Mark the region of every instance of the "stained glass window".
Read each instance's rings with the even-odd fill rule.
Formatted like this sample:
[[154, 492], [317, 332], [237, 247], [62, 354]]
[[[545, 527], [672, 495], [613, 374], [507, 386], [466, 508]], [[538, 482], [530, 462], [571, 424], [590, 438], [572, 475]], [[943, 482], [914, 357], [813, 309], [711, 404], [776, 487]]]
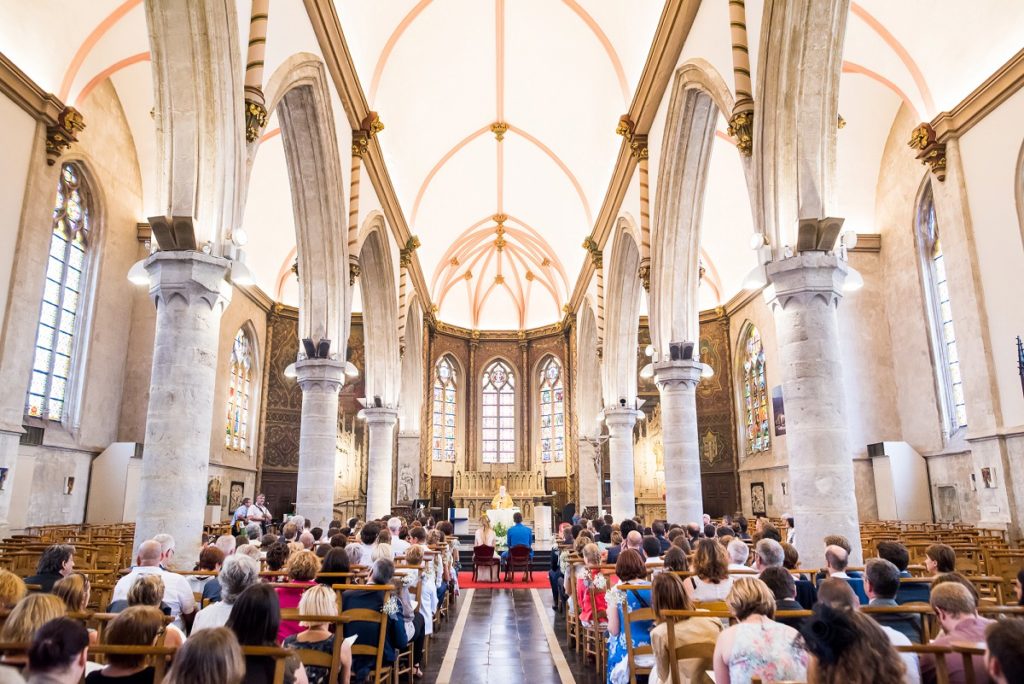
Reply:
[[743, 394], [747, 455], [768, 451], [770, 444], [768, 398], [765, 370], [765, 355], [759, 331], [752, 324], [748, 329], [744, 342], [743, 357]]
[[933, 342], [940, 362], [937, 369], [945, 397], [946, 413], [951, 428], [955, 430], [967, 426], [967, 420], [964, 393], [944, 256], [940, 239], [932, 190], [930, 183], [925, 190], [919, 211], [919, 227], [928, 295], [933, 312], [932, 318], [934, 323]]
[[449, 357], [445, 356], [436, 363], [433, 387], [433, 412], [432, 453], [434, 461], [454, 462], [456, 458], [456, 423], [457, 391], [455, 367]]
[[73, 345], [79, 314], [79, 305], [90, 235], [89, 195], [77, 165], [63, 164], [58, 181], [40, 317], [36, 335], [34, 359], [26, 405], [26, 415], [58, 421], [63, 418], [67, 400], [67, 392], [72, 365]]
[[228, 398], [225, 445], [230, 449], [245, 451], [248, 447], [248, 434], [253, 368], [253, 359], [250, 339], [243, 328], [238, 330], [233, 342], [230, 365], [230, 382]]
[[562, 366], [556, 358], [551, 357], [541, 366], [539, 382], [540, 394], [540, 437], [542, 462], [547, 463], [565, 461], [564, 390], [562, 375]]
[[482, 377], [482, 454], [484, 463], [515, 463], [515, 379], [512, 370], [504, 361], [496, 360], [487, 367]]

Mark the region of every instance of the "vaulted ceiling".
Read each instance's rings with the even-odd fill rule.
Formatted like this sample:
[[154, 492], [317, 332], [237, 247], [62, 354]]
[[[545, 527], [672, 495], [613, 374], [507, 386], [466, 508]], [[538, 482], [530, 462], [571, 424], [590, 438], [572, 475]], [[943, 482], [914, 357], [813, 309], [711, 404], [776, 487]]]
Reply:
[[[366, 99], [387, 126], [378, 137], [403, 215], [422, 243], [417, 255], [440, 320], [477, 328], [520, 328], [555, 322], [574, 287], [586, 254], [580, 243], [590, 233], [607, 190], [620, 140], [613, 132], [619, 116], [628, 110], [664, 4], [653, 0], [338, 0], [334, 1]], [[852, 3], [845, 42], [839, 110], [848, 124], [839, 135], [839, 215], [860, 232], [883, 232], [887, 227], [874, 225], [875, 194], [882, 153], [898, 108], [906, 106], [922, 121], [952, 107], [1024, 45], [1024, 3], [1002, 0], [966, 3], [955, 0], [864, 0]], [[143, 221], [154, 203], [155, 143], [151, 62], [142, 0], [0, 2], [0, 49], [44, 88], [79, 106], [107, 78], [113, 84], [134, 138], [145, 197], [138, 216]], [[719, 305], [736, 293], [753, 257], [744, 247], [753, 228], [737, 152], [721, 117], [709, 171], [701, 243], [707, 275], [700, 299], [704, 306]], [[276, 118], [272, 116], [252, 170], [244, 222], [250, 236], [248, 260], [260, 286], [274, 298], [296, 304], [296, 286], [289, 270], [296, 245], [288, 181]], [[271, 1], [265, 78], [297, 51], [322, 55], [302, 2]], [[732, 85], [727, 2], [704, 0], [680, 59], [704, 58]], [[746, 0], [752, 64], [756, 70], [762, 1]], [[662, 113], [651, 133], [651, 184], [656, 191]], [[246, 49], [250, 2], [237, 0], [240, 50]], [[342, 142], [350, 126], [336, 92], [332, 107]], [[636, 178], [621, 212], [638, 216]], [[363, 216], [376, 207], [364, 192]], [[347, 148], [340, 150], [347, 184]]]

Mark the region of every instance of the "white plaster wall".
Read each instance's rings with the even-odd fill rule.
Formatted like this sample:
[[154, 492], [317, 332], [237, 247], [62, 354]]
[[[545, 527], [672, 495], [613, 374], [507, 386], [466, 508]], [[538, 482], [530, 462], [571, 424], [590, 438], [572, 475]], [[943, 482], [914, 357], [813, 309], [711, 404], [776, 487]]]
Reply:
[[[12, 504], [11, 519], [12, 529], [51, 524], [71, 524], [81, 522], [84, 518], [88, 490], [90, 466], [93, 454], [78, 451], [37, 447], [21, 447], [19, 458], [17, 480], [28, 483], [28, 495], [23, 507], [16, 511]], [[73, 476], [75, 480], [71, 494], [64, 494], [65, 479]]]
[[984, 299], [986, 325], [991, 341], [993, 374], [1002, 416], [996, 421], [999, 427], [1024, 426], [1024, 395], [1017, 369], [1015, 339], [1017, 335], [1024, 335], [1024, 310], [1016, 283], [1024, 263], [1024, 249], [1015, 203], [1018, 158], [1024, 136], [1020, 121], [1024, 114], [1024, 89], [1004, 102], [961, 137], [959, 145], [978, 262], [977, 267]]
[[124, 503], [128, 481], [128, 470], [129, 464], [135, 453], [135, 443], [120, 442], [112, 444], [93, 460], [89, 484], [89, 497], [85, 521], [92, 524], [117, 523], [124, 521]]
[[0, 119], [4, 124], [0, 129], [0, 147], [3, 151], [3, 162], [0, 166], [0, 321], [6, 311], [23, 203], [33, 139], [37, 133], [36, 121], [5, 96], [0, 95]]

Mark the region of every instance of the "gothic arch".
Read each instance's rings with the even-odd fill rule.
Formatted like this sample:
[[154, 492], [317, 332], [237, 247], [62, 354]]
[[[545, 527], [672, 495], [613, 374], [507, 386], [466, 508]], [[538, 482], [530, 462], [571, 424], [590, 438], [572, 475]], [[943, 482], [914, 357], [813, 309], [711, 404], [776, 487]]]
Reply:
[[335, 127], [325, 69], [321, 60], [313, 55], [301, 53], [290, 57], [272, 76], [267, 88], [269, 111], [277, 111], [288, 170], [295, 222], [299, 277], [299, 337], [326, 338], [332, 339], [332, 351], [338, 358], [345, 359], [349, 328], [349, 300], [342, 182]]
[[638, 275], [640, 259], [639, 247], [634, 237], [635, 231], [630, 225], [627, 218], [620, 217], [614, 235], [610, 262], [606, 277], [606, 326], [605, 330], [603, 370], [604, 403], [606, 407], [618, 407], [620, 398], [624, 398], [631, 407], [637, 392], [637, 343], [640, 309], [640, 298], [643, 287]]
[[601, 383], [601, 366], [598, 354], [597, 325], [592, 305], [588, 296], [580, 309], [577, 332], [577, 377], [574, 387], [576, 393], [574, 400], [577, 411], [577, 418], [580, 436], [595, 437], [600, 431], [600, 425], [596, 419], [601, 409], [602, 400]]
[[707, 174], [714, 142], [714, 132], [719, 110], [714, 98], [706, 91], [683, 80], [683, 69], [677, 75], [663, 140], [652, 240], [651, 299], [651, 330], [657, 358], [665, 358], [670, 341], [697, 340], [699, 311], [698, 289], [699, 275], [700, 232]]
[[400, 413], [400, 432], [411, 433], [419, 433], [424, 398], [423, 371], [423, 313], [417, 294], [410, 298], [406, 313], [405, 346], [402, 363]]
[[396, 277], [386, 225], [382, 215], [375, 214], [367, 219], [366, 230], [359, 249], [359, 259], [361, 270], [360, 280], [363, 309], [364, 341], [366, 352], [366, 397], [371, 398], [379, 396], [385, 406], [394, 407], [398, 403], [401, 385], [401, 369], [398, 334], [398, 303], [395, 282]]
[[187, 0], [173, 3], [144, 3], [151, 48], [155, 98], [158, 176], [158, 203], [155, 213], [162, 216], [188, 216], [193, 218], [197, 242], [212, 241], [212, 255], [221, 257], [225, 240], [242, 219], [246, 155], [244, 138], [242, 66], [235, 3], [226, 1]]

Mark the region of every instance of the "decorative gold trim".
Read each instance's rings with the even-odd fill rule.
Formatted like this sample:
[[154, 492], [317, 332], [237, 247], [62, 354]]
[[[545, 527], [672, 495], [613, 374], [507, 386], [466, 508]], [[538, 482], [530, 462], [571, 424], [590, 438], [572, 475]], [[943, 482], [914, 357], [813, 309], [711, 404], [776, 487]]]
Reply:
[[421, 245], [420, 241], [416, 235], [411, 235], [404, 246], [400, 251], [400, 266], [407, 268], [412, 265], [412, 258], [413, 254]]
[[591, 258], [591, 262], [596, 270], [603, 267], [603, 253], [600, 247], [594, 239], [592, 235], [586, 237], [582, 245], [588, 252]]
[[638, 275], [646, 291], [650, 292], [650, 277], [651, 267], [649, 263], [645, 263], [638, 268]]
[[913, 149], [918, 150], [916, 157], [924, 164], [928, 165], [933, 173], [940, 182], [945, 180], [946, 174], [946, 147], [945, 143], [937, 141], [935, 131], [929, 123], [925, 122], [920, 124], [912, 133], [908, 146]]
[[246, 141], [251, 144], [259, 138], [268, 121], [268, 113], [266, 108], [263, 103], [257, 101], [257, 99], [245, 98], [245, 129]]
[[47, 164], [53, 166], [66, 148], [77, 141], [77, 134], [85, 128], [84, 120], [80, 112], [71, 106], [67, 106], [58, 114], [57, 124], [46, 127], [46, 148]]
[[491, 124], [490, 129], [498, 142], [502, 142], [505, 134], [508, 130], [508, 124], [504, 122], [496, 122]]
[[746, 111], [736, 111], [729, 120], [727, 130], [728, 134], [736, 140], [737, 147], [742, 154], [748, 157], [752, 155], [753, 121], [754, 113], [751, 109]]

